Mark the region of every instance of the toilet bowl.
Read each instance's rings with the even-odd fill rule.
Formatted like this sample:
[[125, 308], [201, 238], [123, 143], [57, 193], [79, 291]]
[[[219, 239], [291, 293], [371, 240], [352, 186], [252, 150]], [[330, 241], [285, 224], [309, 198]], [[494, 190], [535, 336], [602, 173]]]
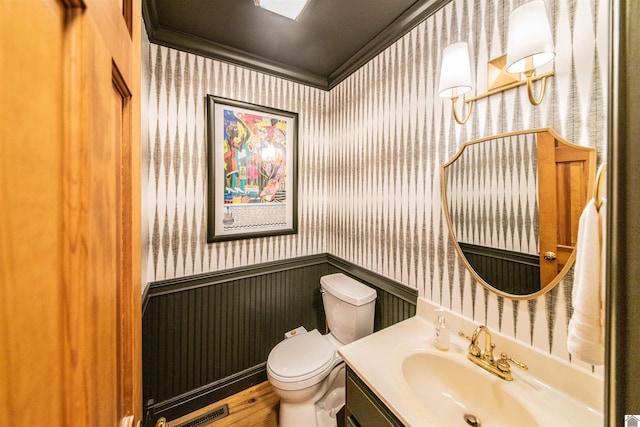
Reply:
[[376, 294], [375, 290], [342, 274], [332, 274], [321, 278], [324, 308], [330, 332], [324, 336], [316, 329], [284, 340], [276, 345], [269, 354], [266, 369], [268, 378], [275, 392], [280, 398], [279, 427], [336, 427], [336, 413], [344, 406], [346, 377], [344, 363], [338, 353], [340, 347], [372, 332]]
[[[322, 408], [316, 408], [316, 403], [331, 390], [336, 395], [341, 395], [331, 387], [340, 385], [340, 380], [336, 381], [339, 375], [344, 373], [344, 364], [337, 352], [337, 346], [316, 330], [308, 332], [281, 342], [271, 351], [267, 364], [267, 376], [275, 392], [280, 398], [280, 427], [295, 426], [301, 426], [301, 420], [313, 420], [319, 410], [323, 411], [335, 420], [335, 415], [343, 405], [345, 401], [325, 399]], [[336, 424], [327, 419], [323, 424], [315, 424], [323, 427], [329, 427]]]

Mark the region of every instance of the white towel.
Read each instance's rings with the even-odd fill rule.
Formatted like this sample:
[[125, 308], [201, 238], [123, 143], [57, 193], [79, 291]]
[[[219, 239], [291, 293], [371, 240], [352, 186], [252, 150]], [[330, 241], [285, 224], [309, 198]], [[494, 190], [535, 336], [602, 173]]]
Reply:
[[577, 250], [572, 297], [573, 312], [568, 329], [568, 351], [574, 357], [593, 365], [602, 365], [604, 361], [604, 307], [605, 283], [606, 201], [603, 197], [600, 209], [596, 209], [595, 200], [590, 200], [580, 218], [577, 245]]

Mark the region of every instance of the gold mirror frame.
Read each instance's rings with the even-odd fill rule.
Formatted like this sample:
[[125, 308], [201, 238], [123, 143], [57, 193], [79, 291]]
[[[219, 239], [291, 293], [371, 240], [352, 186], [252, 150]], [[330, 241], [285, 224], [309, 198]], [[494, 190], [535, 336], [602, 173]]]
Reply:
[[[536, 148], [542, 135], [546, 145], [551, 139], [557, 149], [559, 144], [584, 153], [583, 179], [586, 184], [584, 188], [584, 202], [577, 213], [577, 220], [585, 206], [594, 193], [595, 179], [596, 152], [595, 148], [576, 145], [563, 138], [550, 128], [540, 128], [528, 130], [512, 132], [498, 135], [494, 135], [462, 144], [452, 159], [441, 166], [441, 188], [444, 213], [452, 242], [457, 252], [467, 269], [480, 284], [499, 295], [507, 298], [521, 300], [533, 299], [542, 295], [554, 288], [566, 275], [573, 265], [576, 255], [575, 247], [563, 260], [562, 269], [546, 285], [542, 286], [538, 291], [527, 294], [514, 294], [506, 292], [489, 283], [477, 273], [465, 255], [457, 239], [452, 222], [449, 207], [446, 176], [447, 168], [457, 161], [464, 153], [465, 149], [474, 145], [498, 139], [530, 134], [536, 134]], [[575, 222], [575, 235], [577, 238], [577, 221]], [[543, 212], [538, 215], [539, 225]], [[542, 172], [538, 163], [538, 175]], [[545, 255], [538, 253], [538, 259]], [[555, 176], [556, 170], [549, 171]], [[556, 193], [559, 185], [556, 180]], [[538, 190], [538, 199], [540, 193]]]

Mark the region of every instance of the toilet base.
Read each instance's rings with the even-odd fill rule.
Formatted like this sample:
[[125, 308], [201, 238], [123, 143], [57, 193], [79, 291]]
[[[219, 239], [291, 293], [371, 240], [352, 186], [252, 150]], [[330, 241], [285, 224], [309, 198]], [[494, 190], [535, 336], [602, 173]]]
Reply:
[[321, 407], [317, 404], [309, 403], [294, 403], [280, 402], [280, 414], [279, 427], [291, 427], [289, 426], [301, 427], [300, 420], [311, 420], [316, 419], [316, 427], [337, 427], [337, 414], [345, 406], [345, 387], [334, 390], [332, 401], [332, 406]]
[[[340, 372], [330, 390], [315, 404], [316, 410], [316, 417], [317, 427], [337, 427], [337, 413], [344, 407], [346, 400], [346, 372]], [[344, 371], [344, 365], [340, 370]]]
[[337, 421], [336, 415], [345, 404], [346, 388], [346, 372], [344, 363], [341, 363], [331, 372], [329, 381], [322, 387], [318, 391], [312, 398], [300, 402], [291, 402], [281, 397], [279, 415], [279, 427], [299, 427], [303, 425], [311, 427], [314, 420], [316, 427], [337, 427]]
[[308, 402], [304, 402], [294, 403], [281, 401], [279, 413], [279, 427], [300, 427], [301, 425], [300, 420], [311, 420], [315, 419], [316, 415], [315, 405]]

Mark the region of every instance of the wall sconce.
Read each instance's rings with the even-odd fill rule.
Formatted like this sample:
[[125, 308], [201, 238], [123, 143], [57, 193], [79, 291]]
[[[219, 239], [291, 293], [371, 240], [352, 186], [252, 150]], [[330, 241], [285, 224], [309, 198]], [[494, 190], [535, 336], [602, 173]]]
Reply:
[[541, 92], [538, 98], [534, 97], [532, 84], [535, 69], [551, 61], [555, 56], [554, 48], [550, 26], [548, 21], [544, 2], [540, 0], [535, 0], [520, 6], [511, 13], [509, 19], [507, 58], [507, 73], [524, 73], [526, 80], [529, 99], [532, 105], [539, 105], [543, 98], [545, 93], [547, 75], [541, 75], [535, 80], [541, 80]]
[[[490, 89], [487, 93], [464, 100], [463, 105], [467, 103], [467, 112], [462, 120], [459, 116], [457, 110], [457, 102], [460, 94], [468, 92], [471, 88], [471, 74], [468, 47], [466, 42], [455, 43], [444, 49], [441, 66], [440, 75], [439, 96], [451, 98], [454, 117], [457, 123], [464, 124], [469, 120], [474, 101], [509, 89], [521, 86], [526, 84], [529, 100], [532, 105], [539, 105], [544, 98], [547, 78], [553, 76], [555, 72], [551, 71], [535, 76], [535, 70], [553, 59], [555, 55], [551, 31], [543, 0], [534, 0], [515, 9], [509, 16], [508, 44], [506, 58], [506, 73], [524, 74], [525, 79], [515, 78], [513, 82]], [[537, 98], [533, 92], [533, 84], [536, 80], [541, 82], [540, 94]]]
[[471, 72], [468, 46], [466, 42], [458, 42], [444, 48], [440, 73], [439, 96], [451, 98], [454, 118], [459, 124], [463, 124], [467, 122], [470, 116], [473, 106], [472, 101], [466, 100], [463, 104], [468, 104], [467, 111], [464, 119], [460, 119], [457, 112], [457, 101], [460, 95], [470, 91], [472, 87], [471, 82]]

